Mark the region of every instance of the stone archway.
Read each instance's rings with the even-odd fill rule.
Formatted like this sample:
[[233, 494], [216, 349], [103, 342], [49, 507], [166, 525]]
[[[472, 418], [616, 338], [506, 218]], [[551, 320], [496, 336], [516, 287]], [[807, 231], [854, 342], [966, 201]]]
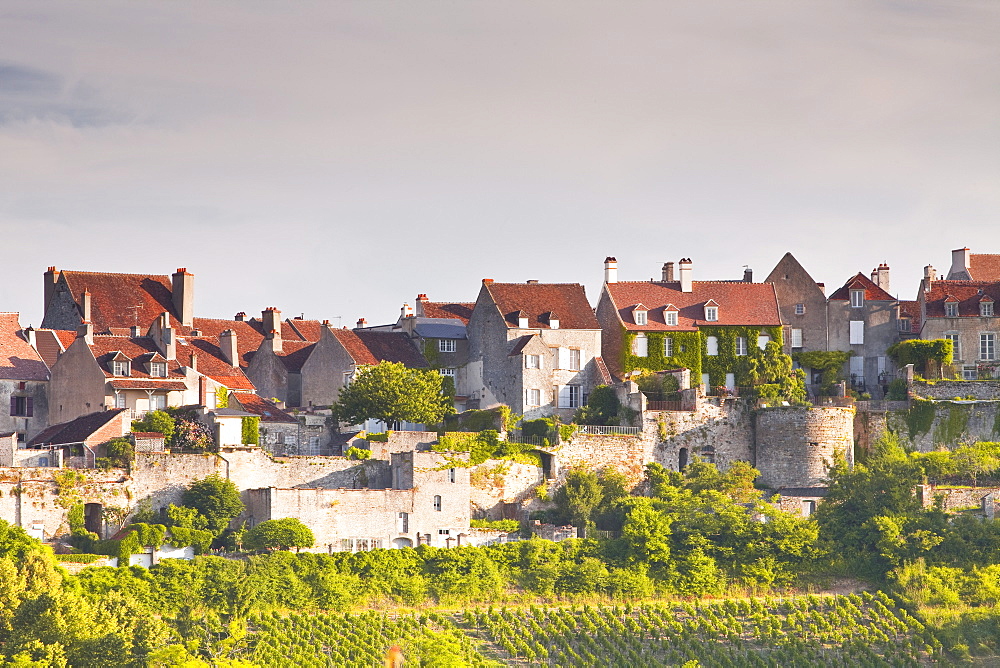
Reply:
[[392, 540], [392, 549], [400, 549], [408, 547], [412, 547], [412, 539], [405, 537], [399, 537]]

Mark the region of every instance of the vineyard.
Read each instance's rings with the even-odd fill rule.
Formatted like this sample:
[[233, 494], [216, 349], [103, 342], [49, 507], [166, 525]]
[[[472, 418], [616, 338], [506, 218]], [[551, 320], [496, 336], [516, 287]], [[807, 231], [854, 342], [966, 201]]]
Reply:
[[883, 593], [866, 593], [843, 596], [807, 596], [784, 599], [732, 599], [710, 602], [564, 606], [532, 606], [525, 608], [480, 608], [445, 614], [433, 613], [390, 616], [378, 613], [263, 616], [256, 620], [249, 659], [259, 665], [295, 665], [304, 668], [332, 666], [361, 667], [379, 666], [388, 647], [399, 644], [407, 655], [407, 665], [421, 665], [421, 659], [451, 656], [458, 662], [439, 665], [607, 667], [712, 666], [731, 668], [762, 666], [920, 666], [936, 662], [942, 648], [936, 637]]

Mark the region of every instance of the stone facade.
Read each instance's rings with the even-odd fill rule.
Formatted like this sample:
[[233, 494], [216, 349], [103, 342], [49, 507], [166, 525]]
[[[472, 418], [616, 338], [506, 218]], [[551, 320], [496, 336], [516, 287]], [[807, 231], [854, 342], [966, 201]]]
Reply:
[[987, 400], [1000, 400], [1000, 381], [993, 380], [973, 381], [939, 381], [935, 382], [915, 381], [911, 387], [912, 393], [916, 396], [929, 399], [950, 400], [957, 398], [964, 399]]
[[[883, 399], [884, 389], [896, 375], [895, 367], [887, 353], [888, 348], [900, 339], [898, 302], [870, 280], [859, 273], [835, 293], [828, 302], [828, 323], [829, 350], [850, 351], [855, 355], [848, 361], [845, 376], [856, 391], [870, 393], [874, 399]], [[859, 305], [853, 301], [850, 292], [859, 291], [864, 295]], [[888, 277], [884, 284], [888, 288]], [[852, 326], [855, 330], [852, 338]]]
[[[827, 349], [826, 297], [822, 288], [806, 271], [791, 253], [786, 253], [764, 281], [774, 284], [784, 329], [784, 353], [789, 354], [802, 351], [822, 351]], [[801, 341], [801, 346], [793, 346], [793, 341], [797, 342]], [[798, 330], [798, 340], [793, 330]]]
[[757, 467], [761, 472], [760, 482], [773, 489], [818, 487], [825, 485], [828, 469], [838, 456], [844, 456], [849, 463], [853, 463], [853, 431], [854, 409], [834, 407], [782, 408], [759, 410], [756, 416]]

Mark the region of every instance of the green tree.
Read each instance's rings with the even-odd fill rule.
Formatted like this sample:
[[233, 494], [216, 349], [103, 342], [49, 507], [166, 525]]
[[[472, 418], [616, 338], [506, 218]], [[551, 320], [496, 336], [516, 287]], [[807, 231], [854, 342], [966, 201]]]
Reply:
[[574, 422], [578, 424], [595, 425], [618, 425], [621, 405], [613, 388], [603, 385], [594, 388], [588, 398], [587, 405], [579, 409], [574, 416]]
[[924, 340], [916, 339], [911, 339], [896, 343], [887, 349], [887, 353], [900, 369], [908, 364], [914, 364], [915, 371], [922, 376], [935, 375], [940, 376], [941, 367], [952, 363], [953, 357], [953, 342], [947, 339]]
[[995, 471], [1000, 465], [1000, 461], [994, 449], [995, 443], [976, 443], [974, 444], [961, 446], [953, 452], [954, 461], [958, 472], [968, 476], [973, 480], [973, 487], [977, 486], [977, 479], [978, 475]]
[[207, 520], [208, 529], [219, 535], [226, 529], [231, 519], [240, 514], [245, 508], [238, 489], [232, 481], [221, 477], [217, 473], [195, 482], [184, 492], [182, 498], [183, 505], [197, 510]]
[[315, 541], [313, 532], [299, 520], [294, 518], [284, 518], [275, 520], [267, 520], [247, 531], [243, 539], [243, 543], [246, 548], [253, 550], [288, 550], [292, 548], [303, 548], [312, 547]]
[[600, 504], [604, 496], [597, 474], [590, 471], [574, 470], [567, 475], [566, 482], [555, 494], [555, 503], [562, 517], [568, 520], [577, 526], [585, 529], [591, 524], [594, 513]]
[[175, 433], [175, 419], [165, 411], [155, 410], [146, 414], [143, 420], [133, 422], [132, 426], [132, 430], [138, 432], [157, 432], [163, 434], [168, 443]]
[[121, 468], [130, 469], [131, 465], [135, 458], [135, 452], [134, 445], [129, 438], [120, 437], [113, 439], [107, 443], [106, 448], [108, 458], [112, 460], [113, 465]]
[[377, 365], [361, 369], [351, 384], [341, 389], [339, 400], [335, 406], [336, 415], [341, 421], [358, 425], [369, 419], [379, 420], [389, 425], [405, 421], [414, 423], [429, 424], [440, 423], [444, 416], [454, 412], [453, 402], [444, 392], [441, 376], [433, 370], [411, 369], [400, 363], [383, 362]]

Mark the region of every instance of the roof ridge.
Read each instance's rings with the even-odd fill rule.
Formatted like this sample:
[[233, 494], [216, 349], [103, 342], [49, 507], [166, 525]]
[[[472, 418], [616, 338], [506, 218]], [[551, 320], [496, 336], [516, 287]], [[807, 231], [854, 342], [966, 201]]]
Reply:
[[70, 270], [56, 270], [61, 274], [92, 274], [106, 276], [155, 276], [169, 279], [172, 276], [169, 274], [134, 273], [124, 272], [100, 272], [92, 271]]

